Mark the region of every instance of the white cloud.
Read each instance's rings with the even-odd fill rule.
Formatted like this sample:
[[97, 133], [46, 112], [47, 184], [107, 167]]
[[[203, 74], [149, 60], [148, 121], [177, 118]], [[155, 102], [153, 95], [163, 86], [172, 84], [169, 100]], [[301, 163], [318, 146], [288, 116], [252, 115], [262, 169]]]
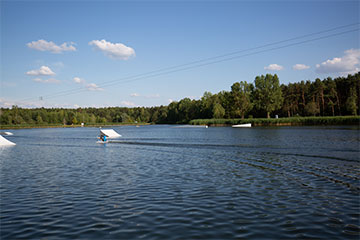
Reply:
[[345, 55], [341, 57], [336, 57], [332, 59], [329, 59], [325, 61], [320, 64], [316, 64], [316, 72], [319, 73], [333, 73], [350, 74], [358, 72], [360, 69], [360, 49], [351, 49], [344, 51]]
[[36, 50], [43, 51], [48, 51], [54, 53], [61, 53], [65, 51], [76, 51], [76, 49], [73, 45], [75, 44], [73, 42], [67, 43], [66, 42], [60, 45], [60, 46], [51, 41], [49, 42], [45, 40], [41, 39], [40, 40], [31, 42], [26, 44], [28, 47]]
[[137, 93], [133, 93], [129, 95], [132, 97], [139, 97], [141, 95]]
[[28, 75], [33, 76], [51, 76], [56, 74], [47, 66], [41, 66], [40, 68], [35, 70], [31, 70], [25, 73]]
[[125, 60], [129, 59], [131, 57], [135, 56], [135, 52], [133, 48], [125, 46], [124, 44], [120, 43], [115, 43], [107, 42], [107, 41], [103, 39], [104, 40], [94, 40], [89, 42], [89, 45], [91, 45], [95, 47], [95, 49], [102, 51], [105, 55], [111, 58]]
[[57, 79], [53, 78], [48, 78], [50, 79], [45, 80], [45, 83], [60, 83], [61, 81]]
[[75, 83], [80, 84], [85, 82], [85, 80], [78, 77], [74, 77], [73, 80]]
[[34, 102], [16, 101], [3, 98], [0, 98], [0, 107], [7, 108], [12, 108], [12, 106], [16, 105], [20, 107], [29, 108], [35, 108], [42, 107], [42, 102]]
[[73, 81], [78, 84], [82, 84], [87, 90], [92, 91], [103, 91], [104, 89], [98, 86], [94, 83], [86, 83], [86, 80], [79, 77], [75, 77], [74, 76]]
[[7, 108], [11, 108], [11, 106], [16, 105], [17, 105], [16, 103], [10, 100], [4, 99], [5, 98], [0, 98], [0, 107]]
[[264, 67], [265, 70], [278, 71], [283, 70], [283, 66], [276, 64], [271, 64], [268, 66]]
[[293, 70], [303, 70], [308, 69], [311, 67], [304, 64], [296, 64], [292, 66]]
[[[65, 108], [70, 109], [79, 108], [79, 105], [75, 104], [72, 104], [64, 102], [59, 103], [47, 102], [47, 98], [43, 98], [43, 100], [37, 99], [39, 100], [29, 101], [19, 101], [2, 98], [0, 98], [0, 107], [7, 108], [12, 108], [12, 106], [16, 105], [20, 107], [27, 108], [38, 108], [42, 107], [49, 108]], [[98, 108], [104, 106], [97, 105], [99, 106], [93, 105], [92, 107]], [[90, 105], [86, 105], [83, 107], [87, 107]]]
[[59, 83], [62, 81], [52, 78], [46, 79], [38, 78], [40, 77], [33, 79], [33, 81], [41, 83]]
[[168, 103], [170, 104], [171, 103], [175, 101], [172, 99], [168, 99]]
[[121, 104], [125, 106], [132, 107], [136, 106], [136, 104], [132, 102], [128, 101], [121, 101]]
[[89, 83], [91, 84], [87, 84], [84, 86], [88, 89], [86, 90], [93, 91], [103, 91], [104, 89], [98, 86], [94, 83]]

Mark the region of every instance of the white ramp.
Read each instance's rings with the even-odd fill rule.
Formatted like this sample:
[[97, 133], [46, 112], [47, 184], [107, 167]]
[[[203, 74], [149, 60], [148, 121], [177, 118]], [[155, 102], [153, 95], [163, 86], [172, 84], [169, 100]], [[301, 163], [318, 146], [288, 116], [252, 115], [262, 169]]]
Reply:
[[110, 139], [114, 138], [118, 138], [122, 136], [116, 132], [112, 129], [100, 129], [100, 131], [101, 135], [105, 135], [106, 137]]
[[16, 144], [6, 139], [2, 136], [0, 134], [0, 146], [9, 146], [16, 145]]
[[0, 135], [6, 136], [7, 135], [13, 135], [13, 133], [9, 132], [0, 132]]
[[251, 127], [252, 126], [251, 123], [246, 123], [248, 124], [244, 124], [232, 125], [233, 128], [238, 128]]

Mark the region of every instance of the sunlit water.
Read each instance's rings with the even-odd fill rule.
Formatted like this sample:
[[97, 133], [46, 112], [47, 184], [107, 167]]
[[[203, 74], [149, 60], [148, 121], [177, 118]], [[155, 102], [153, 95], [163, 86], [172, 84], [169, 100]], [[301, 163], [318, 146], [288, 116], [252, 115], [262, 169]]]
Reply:
[[209, 239], [273, 239], [296, 238], [359, 239], [360, 203], [360, 143], [359, 128], [355, 126], [335, 127], [287, 127], [235, 129], [227, 127], [208, 128], [176, 126], [126, 126], [113, 128], [123, 136], [115, 142], [104, 144], [97, 143], [98, 128], [11, 130], [15, 135], [6, 137], [18, 145], [0, 149], [1, 178], [0, 239]]

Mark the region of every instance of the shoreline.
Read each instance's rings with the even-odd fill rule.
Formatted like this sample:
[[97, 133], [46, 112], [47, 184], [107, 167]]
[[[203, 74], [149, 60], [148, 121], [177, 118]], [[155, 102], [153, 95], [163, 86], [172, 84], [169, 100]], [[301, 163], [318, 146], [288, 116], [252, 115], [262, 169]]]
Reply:
[[55, 125], [56, 124], [42, 125], [2, 125], [0, 126], [0, 130], [13, 129], [29, 129], [48, 128], [75, 128], [88, 127], [92, 127], [96, 128], [103, 127], [123, 126], [136, 126], [149, 125], [153, 125], [150, 123], [133, 123], [115, 124], [108, 123], [104, 124], [93, 124], [89, 125], [85, 124], [84, 126], [78, 124], [74, 125], [65, 125], [61, 124]]
[[[303, 117], [281, 118], [259, 118], [237, 119], [195, 119], [185, 124], [194, 126], [205, 125], [213, 127], [230, 127], [233, 125], [238, 124], [251, 123], [253, 127], [276, 126], [316, 126], [347, 125], [356, 125], [360, 127], [360, 116], [338, 116], [336, 117]], [[79, 124], [75, 125], [52, 124], [44, 125], [32, 125], [28, 124], [24, 125], [0, 125], [0, 130], [11, 129], [24, 129], [47, 128], [67, 128], [90, 127], [96, 127], [94, 128], [103, 127], [126, 126], [156, 125], [160, 125], [162, 124], [150, 123], [116, 123], [94, 124], [86, 124], [83, 126]], [[166, 123], [169, 124], [182, 124], [180, 123]]]
[[330, 125], [356, 125], [360, 126], [360, 116], [338, 116], [334, 117], [301, 117], [279, 118], [259, 118], [237, 119], [195, 119], [190, 121], [189, 124], [194, 125], [222, 126], [230, 126], [238, 124], [243, 124], [250, 123], [254, 126], [307, 126]]

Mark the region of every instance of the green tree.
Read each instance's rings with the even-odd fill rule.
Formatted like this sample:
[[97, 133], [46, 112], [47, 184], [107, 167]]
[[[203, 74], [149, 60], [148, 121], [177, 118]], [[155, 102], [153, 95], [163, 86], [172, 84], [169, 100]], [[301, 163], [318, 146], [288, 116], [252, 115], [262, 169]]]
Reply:
[[206, 91], [201, 99], [201, 111], [200, 109], [201, 114], [201, 118], [212, 118], [213, 116], [213, 111], [214, 99], [214, 95], [210, 92], [208, 92]]
[[155, 110], [152, 114], [150, 120], [153, 124], [154, 123], [158, 122], [159, 118], [159, 110]]
[[327, 106], [332, 109], [331, 110], [332, 116], [335, 116], [335, 106], [338, 106], [339, 114], [340, 112], [339, 100], [337, 92], [336, 85], [335, 81], [333, 80], [329, 77], [324, 82], [324, 83], [326, 87], [326, 92], [325, 96], [327, 99]]
[[168, 105], [168, 107], [167, 122], [173, 123], [177, 123], [179, 121], [179, 117], [178, 102], [174, 101], [172, 102]]
[[104, 117], [98, 117], [97, 122], [99, 123], [103, 123], [103, 124], [107, 122], [107, 119]]
[[358, 107], [357, 103], [358, 99], [358, 96], [357, 96], [355, 87], [352, 87], [350, 90], [350, 95], [347, 99], [346, 104], [346, 109], [353, 115], [357, 115], [357, 111]]
[[260, 110], [264, 110], [267, 114], [267, 118], [270, 118], [270, 114], [274, 111], [280, 109], [283, 101], [282, 92], [281, 90], [278, 76], [276, 75], [267, 74], [266, 76], [262, 75], [255, 78], [255, 86], [254, 99], [256, 107]]
[[253, 106], [251, 102], [251, 84], [249, 84], [245, 81], [240, 81], [242, 82], [237, 82], [232, 85], [231, 87], [232, 107], [232, 112], [234, 117], [241, 116], [242, 119], [244, 119], [245, 114], [251, 110]]
[[282, 93], [284, 97], [284, 98], [282, 106], [282, 110], [287, 113], [287, 116], [290, 117], [291, 117], [291, 104], [292, 106], [291, 100], [291, 96], [290, 92], [289, 87], [285, 85], [281, 85], [282, 89]]
[[229, 118], [231, 117], [232, 105], [232, 100], [231, 93], [228, 91], [222, 91], [217, 94], [219, 101], [221, 105], [224, 109], [225, 110], [225, 114], [224, 116], [225, 118]]
[[317, 104], [314, 102], [308, 102], [310, 103], [306, 104], [305, 108], [305, 112], [309, 115], [311, 115], [315, 116], [320, 113], [320, 109], [318, 105], [319, 104]]
[[225, 114], [225, 110], [220, 103], [215, 103], [213, 109], [213, 117], [216, 118], [223, 118]]
[[303, 81], [301, 81], [299, 85], [299, 89], [301, 98], [301, 102], [300, 102], [299, 106], [301, 110], [300, 110], [302, 115], [305, 115], [306, 98], [306, 96], [308, 93], [308, 85]]
[[124, 123], [131, 122], [131, 118], [130, 117], [127, 113], [123, 112], [124, 113], [121, 113], [120, 117], [120, 121]]
[[12, 118], [10, 114], [10, 111], [8, 110], [1, 110], [0, 113], [0, 123], [4, 125], [11, 125], [12, 123]]
[[37, 124], [42, 124], [43, 122], [43, 120], [40, 114], [38, 116], [37, 114], [36, 121]]
[[168, 107], [161, 106], [159, 112], [159, 118], [157, 122], [160, 123], [165, 123], [167, 122], [168, 114]]
[[75, 124], [75, 126], [78, 122], [77, 118], [74, 116], [72, 120], [72, 124]]
[[186, 123], [190, 121], [192, 117], [192, 102], [190, 98], [185, 98], [181, 100], [180, 101], [178, 104], [178, 110], [180, 121]]
[[320, 104], [321, 102], [321, 110], [320, 110], [322, 114], [322, 116], [324, 116], [325, 104], [324, 95], [324, 91], [325, 87], [323, 82], [318, 78], [315, 81], [314, 86], [315, 84], [315, 90], [317, 94], [317, 99], [318, 97]]
[[89, 119], [90, 123], [94, 124], [95, 122], [96, 124], [96, 116], [93, 114], [91, 114]]

